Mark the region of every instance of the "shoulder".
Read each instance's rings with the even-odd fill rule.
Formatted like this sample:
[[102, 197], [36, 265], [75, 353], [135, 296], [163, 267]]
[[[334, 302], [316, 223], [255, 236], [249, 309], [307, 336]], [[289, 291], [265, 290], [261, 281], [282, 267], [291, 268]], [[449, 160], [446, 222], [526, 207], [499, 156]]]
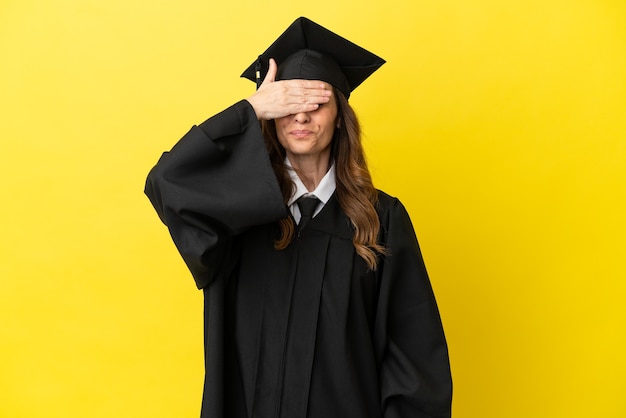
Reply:
[[396, 236], [409, 234], [414, 236], [413, 225], [408, 212], [405, 207], [399, 199], [382, 191], [378, 190], [378, 200], [376, 208], [380, 221], [381, 228], [380, 232], [383, 240], [389, 239], [389, 234]]
[[376, 205], [376, 209], [380, 218], [382, 219], [391, 213], [395, 213], [399, 211], [406, 212], [403, 205], [397, 197], [392, 196], [388, 194], [383, 191], [377, 189], [378, 195], [378, 200]]

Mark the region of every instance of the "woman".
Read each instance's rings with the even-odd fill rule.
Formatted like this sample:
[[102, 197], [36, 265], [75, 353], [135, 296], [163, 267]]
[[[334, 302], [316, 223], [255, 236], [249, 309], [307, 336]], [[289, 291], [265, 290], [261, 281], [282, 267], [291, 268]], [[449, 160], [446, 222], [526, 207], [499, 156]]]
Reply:
[[450, 417], [451, 383], [447, 349], [437, 307], [408, 214], [398, 200], [374, 189], [362, 151], [358, 121], [347, 99], [354, 89], [385, 61], [305, 18], [299, 18], [243, 75], [254, 79], [254, 69], [266, 75], [255, 94], [193, 128], [169, 153], [165, 153], [148, 177], [146, 191], [205, 296], [205, 385], [201, 417], [309, 417]]

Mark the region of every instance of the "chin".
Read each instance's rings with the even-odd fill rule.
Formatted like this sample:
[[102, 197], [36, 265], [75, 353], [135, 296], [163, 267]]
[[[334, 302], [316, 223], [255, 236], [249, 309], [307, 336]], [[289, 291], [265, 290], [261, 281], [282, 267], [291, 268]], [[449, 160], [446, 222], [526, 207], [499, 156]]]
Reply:
[[312, 147], [307, 144], [296, 144], [295, 146], [291, 146], [288, 151], [292, 154], [297, 155], [306, 155], [317, 154], [318, 152], [319, 151], [315, 151]]

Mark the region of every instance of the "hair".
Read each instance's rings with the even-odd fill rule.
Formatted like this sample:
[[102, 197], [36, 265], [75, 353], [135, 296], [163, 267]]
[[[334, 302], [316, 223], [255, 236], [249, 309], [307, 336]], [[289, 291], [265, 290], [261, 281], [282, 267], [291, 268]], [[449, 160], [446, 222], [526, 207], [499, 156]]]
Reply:
[[[353, 244], [358, 255], [363, 258], [371, 270], [376, 270], [379, 255], [385, 254], [385, 248], [377, 242], [380, 223], [375, 207], [378, 200], [378, 193], [373, 184], [361, 142], [361, 131], [357, 116], [345, 97], [338, 89], [333, 88], [337, 106], [337, 125], [331, 145], [331, 159], [335, 161], [336, 179], [336, 197], [341, 208], [350, 220], [354, 229]], [[278, 140], [274, 120], [262, 121], [262, 129], [271, 162], [281, 190], [286, 205], [296, 188], [291, 179], [285, 162], [286, 152]], [[295, 235], [295, 227], [292, 217], [279, 220], [280, 235], [275, 242], [275, 248], [280, 251], [287, 247]]]

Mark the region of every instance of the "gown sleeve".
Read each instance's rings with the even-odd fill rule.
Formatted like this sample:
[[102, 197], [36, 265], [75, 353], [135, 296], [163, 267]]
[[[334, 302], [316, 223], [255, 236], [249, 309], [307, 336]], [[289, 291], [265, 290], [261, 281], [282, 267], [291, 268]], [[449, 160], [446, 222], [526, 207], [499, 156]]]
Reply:
[[258, 120], [250, 104], [243, 100], [214, 116], [198, 126], [194, 126], [169, 152], [165, 152], [148, 175], [145, 192], [161, 219], [167, 226], [174, 242], [192, 274], [198, 288], [204, 288], [216, 278], [226, 261], [233, 237], [250, 227], [275, 221], [288, 215], [278, 183], [270, 164]]
[[381, 400], [385, 418], [442, 418], [451, 416], [452, 384], [447, 346], [437, 306], [418, 244], [408, 213], [398, 200], [394, 199], [381, 220], [384, 228], [384, 241], [388, 251], [380, 268], [379, 318], [376, 333], [382, 355], [380, 370]]

